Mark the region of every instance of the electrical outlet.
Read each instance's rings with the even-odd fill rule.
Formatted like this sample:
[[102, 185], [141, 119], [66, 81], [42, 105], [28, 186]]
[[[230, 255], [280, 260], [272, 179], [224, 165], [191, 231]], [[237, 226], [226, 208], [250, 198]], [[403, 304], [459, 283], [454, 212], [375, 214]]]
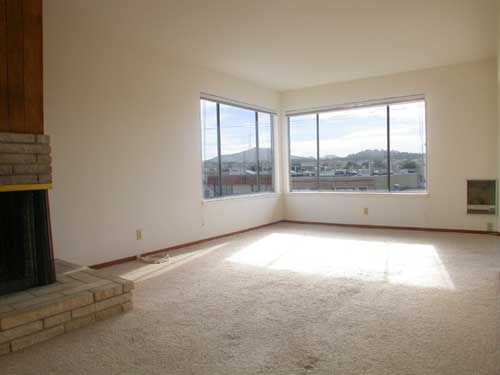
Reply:
[[487, 231], [492, 232], [494, 231], [494, 223], [492, 222], [488, 222], [487, 225]]
[[142, 240], [143, 238], [143, 229], [137, 229], [136, 232], [136, 239], [138, 240]]
[[364, 208], [363, 209], [363, 213], [364, 215], [368, 215], [368, 208], [366, 207]]

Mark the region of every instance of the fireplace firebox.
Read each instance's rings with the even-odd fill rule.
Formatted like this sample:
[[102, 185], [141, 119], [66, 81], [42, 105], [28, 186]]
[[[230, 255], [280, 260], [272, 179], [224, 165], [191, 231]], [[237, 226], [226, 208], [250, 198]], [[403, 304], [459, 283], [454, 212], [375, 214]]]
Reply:
[[55, 281], [55, 274], [50, 226], [50, 220], [48, 206], [48, 192], [44, 190], [0, 192], [0, 295], [6, 294], [38, 286], [49, 284]]

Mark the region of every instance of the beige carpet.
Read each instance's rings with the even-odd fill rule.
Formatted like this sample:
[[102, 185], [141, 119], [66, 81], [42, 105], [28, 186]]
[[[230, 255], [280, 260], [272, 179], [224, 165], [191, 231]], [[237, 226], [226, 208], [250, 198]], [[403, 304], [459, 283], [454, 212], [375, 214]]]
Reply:
[[493, 236], [402, 231], [354, 229], [307, 225], [280, 224], [176, 252], [169, 264], [147, 265], [136, 262], [114, 267], [113, 271], [122, 276], [137, 280], [134, 311], [0, 359], [0, 374], [232, 374], [332, 374], [499, 375], [499, 301], [500, 239]]

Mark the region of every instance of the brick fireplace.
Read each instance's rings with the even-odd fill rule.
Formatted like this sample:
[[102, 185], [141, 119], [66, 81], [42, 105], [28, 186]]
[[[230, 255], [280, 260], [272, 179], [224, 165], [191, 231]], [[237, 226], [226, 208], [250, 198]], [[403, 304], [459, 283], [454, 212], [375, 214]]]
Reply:
[[50, 284], [55, 281], [52, 247], [48, 209], [48, 199], [46, 191], [36, 190], [34, 191], [26, 191], [4, 192], [0, 193], [0, 252], [0, 296], [33, 287]]
[[59, 260], [55, 260], [57, 280], [54, 284], [29, 289], [16, 293], [0, 296], [0, 356], [21, 350], [33, 345], [77, 329], [128, 311], [132, 308], [132, 290], [134, 286], [133, 282], [109, 275], [104, 269], [98, 271]]
[[131, 309], [131, 282], [107, 275], [105, 271], [97, 271], [53, 259], [48, 190], [52, 189], [52, 177], [50, 137], [45, 134], [43, 106], [43, 33], [42, 0], [0, 0], [0, 72], [0, 355], [10, 353], [94, 322]]
[[2, 214], [0, 218], [0, 295], [6, 294], [33, 287], [53, 283], [55, 279], [47, 190], [51, 188], [52, 176], [50, 149], [50, 138], [46, 135], [10, 133], [0, 133], [0, 210]]
[[0, 340], [0, 355], [13, 352], [103, 319], [132, 309], [131, 294], [133, 283], [107, 274], [105, 270], [96, 271], [59, 260], [54, 261], [51, 234], [48, 192], [52, 187], [52, 176], [50, 139], [49, 135], [10, 133], [0, 133]]
[[48, 192], [52, 187], [52, 176], [50, 139], [49, 135], [12, 133], [0, 133], [0, 340], [0, 355], [11, 353], [95, 322], [132, 309], [132, 282], [110, 275], [104, 270], [98, 271], [54, 259], [52, 246]]
[[49, 135], [37, 134], [7, 133], [0, 133], [0, 186], [4, 186], [4, 190], [8, 190], [8, 186], [17, 185], [48, 184], [52, 183], [50, 147], [50, 139]]
[[52, 253], [52, 246], [48, 204], [48, 191], [51, 187], [52, 179], [50, 137], [45, 134], [44, 124], [43, 75], [43, 0], [10, 0], [0, 2], [0, 40], [0, 225], [0, 295], [32, 287], [51, 283], [55, 281]]

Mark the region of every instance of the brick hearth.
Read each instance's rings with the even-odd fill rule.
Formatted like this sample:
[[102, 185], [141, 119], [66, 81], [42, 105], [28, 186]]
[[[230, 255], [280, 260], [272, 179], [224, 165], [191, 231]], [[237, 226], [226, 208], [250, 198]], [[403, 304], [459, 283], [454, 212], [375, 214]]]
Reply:
[[53, 284], [3, 296], [0, 297], [0, 355], [14, 352], [100, 320], [128, 311], [132, 308], [132, 290], [134, 286], [133, 282], [109, 275], [105, 270], [93, 270], [86, 267], [80, 267], [56, 259], [57, 282]]

